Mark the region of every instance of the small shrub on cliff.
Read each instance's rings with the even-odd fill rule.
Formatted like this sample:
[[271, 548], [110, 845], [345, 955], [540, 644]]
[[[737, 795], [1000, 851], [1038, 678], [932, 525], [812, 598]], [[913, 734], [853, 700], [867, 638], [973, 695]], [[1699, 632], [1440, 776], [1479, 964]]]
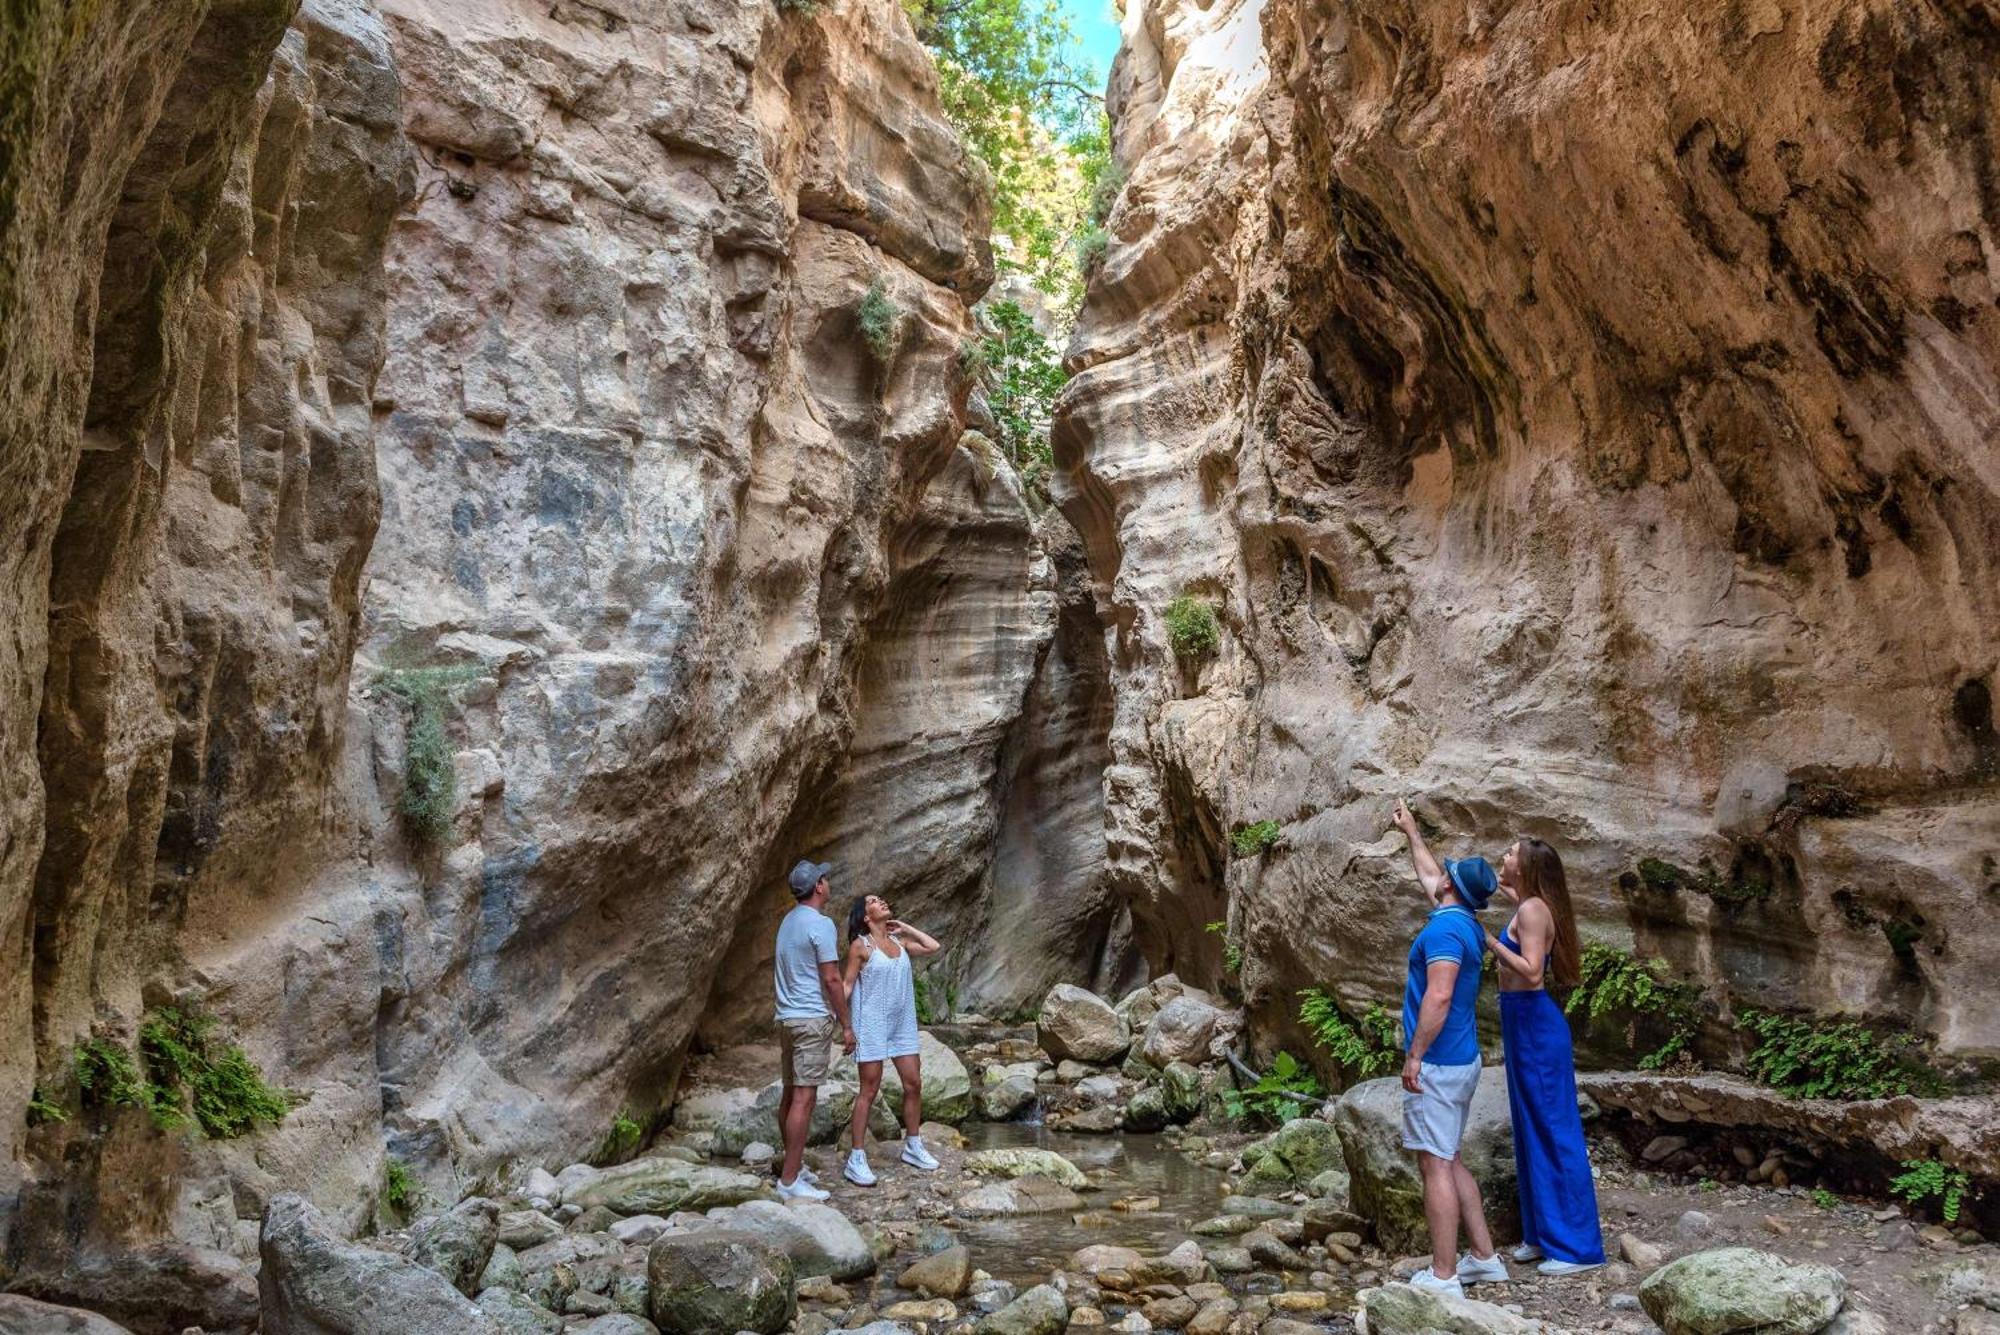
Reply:
[[1226, 921], [1214, 921], [1205, 924], [1205, 929], [1208, 933], [1222, 935], [1224, 944], [1224, 963], [1226, 972], [1232, 975], [1240, 973], [1243, 963], [1243, 955], [1241, 947], [1236, 939], [1228, 930]]
[[1586, 946], [1580, 962], [1580, 981], [1565, 1003], [1566, 1014], [1582, 1013], [1589, 1022], [1620, 1011], [1628, 1015], [1627, 1042], [1635, 1044], [1638, 1022], [1643, 1017], [1664, 1025], [1667, 1035], [1664, 1042], [1637, 1062], [1642, 1069], [1658, 1069], [1679, 1060], [1691, 1060], [1690, 1049], [1699, 1025], [1694, 1005], [1698, 992], [1691, 986], [1668, 979], [1665, 960], [1639, 961], [1627, 952], [1599, 944]]
[[1032, 499], [1047, 503], [1046, 484], [1053, 462], [1050, 428], [1054, 404], [1068, 379], [1059, 352], [1037, 329], [1033, 316], [1016, 302], [997, 299], [981, 308], [980, 319], [989, 334], [977, 343], [976, 371], [968, 372], [984, 386], [1002, 444]]
[[1890, 1192], [1916, 1206], [1934, 1197], [1938, 1199], [1941, 1214], [1945, 1224], [1957, 1223], [1963, 1201], [1970, 1189], [1969, 1177], [1963, 1170], [1948, 1167], [1934, 1159], [1903, 1161], [1905, 1171], [1890, 1182]]
[[1108, 220], [1126, 183], [1127, 175], [1124, 169], [1114, 161], [1106, 165], [1098, 174], [1091, 191], [1087, 212], [1090, 223], [1101, 228]]
[[1103, 227], [1093, 225], [1082, 231], [1075, 242], [1075, 251], [1078, 267], [1086, 279], [1092, 276], [1101, 265], [1108, 250], [1109, 235]]
[[1246, 826], [1230, 835], [1232, 846], [1237, 856], [1246, 858], [1260, 855], [1278, 842], [1281, 830], [1279, 823], [1273, 820], [1263, 820]]
[[413, 1173], [402, 1160], [390, 1156], [384, 1163], [382, 1198], [384, 1203], [399, 1216], [407, 1217], [422, 1198], [422, 1190]]
[[857, 309], [857, 322], [863, 339], [878, 362], [885, 367], [893, 361], [901, 343], [903, 314], [887, 293], [882, 280], [878, 278], [868, 288]]
[[1333, 998], [1317, 987], [1300, 990], [1299, 1021], [1335, 1062], [1359, 1081], [1399, 1068], [1402, 1059], [1396, 1031], [1396, 1021], [1379, 1002], [1371, 1005], [1358, 1020], [1351, 1020]]
[[277, 1124], [292, 1110], [289, 1096], [265, 1082], [260, 1071], [240, 1047], [215, 1040], [212, 1019], [168, 1007], [153, 1012], [140, 1027], [140, 1048], [149, 1073], [149, 1102], [156, 1124], [165, 1130], [185, 1123], [191, 1105], [193, 1119], [207, 1136], [221, 1140], [247, 1134], [261, 1124]]
[[420, 847], [439, 847], [449, 835], [457, 804], [453, 755], [446, 722], [453, 689], [475, 678], [478, 669], [467, 667], [387, 669], [376, 676], [373, 684], [405, 707], [406, 719], [403, 790], [397, 806], [409, 839]]
[[628, 1158], [638, 1149], [644, 1134], [644, 1126], [627, 1111], [621, 1111], [613, 1120], [593, 1159], [598, 1164], [618, 1163]]
[[1904, 1035], [1881, 1035], [1854, 1021], [1820, 1022], [1746, 1009], [1737, 1014], [1737, 1024], [1760, 1040], [1745, 1062], [1749, 1076], [1792, 1097], [1858, 1100], [1943, 1092], [1943, 1082], [1918, 1059], [1916, 1041]]
[[1168, 603], [1164, 616], [1170, 645], [1177, 658], [1186, 663], [1213, 653], [1219, 644], [1220, 630], [1218, 619], [1212, 606], [1206, 602], [1185, 594]]
[[147, 1104], [147, 1092], [132, 1056], [122, 1047], [106, 1039], [92, 1038], [79, 1043], [74, 1050], [72, 1061], [83, 1103], [95, 1107], [140, 1106]]

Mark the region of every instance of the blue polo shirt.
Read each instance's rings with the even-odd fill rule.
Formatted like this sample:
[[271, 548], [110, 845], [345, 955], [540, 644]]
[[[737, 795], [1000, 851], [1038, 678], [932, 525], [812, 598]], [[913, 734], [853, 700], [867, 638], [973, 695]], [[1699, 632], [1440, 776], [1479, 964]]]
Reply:
[[1451, 959], [1460, 965], [1447, 1018], [1439, 1033], [1422, 1057], [1426, 1063], [1449, 1066], [1473, 1064], [1481, 1060], [1475, 1011], [1481, 980], [1481, 967], [1485, 945], [1484, 934], [1474, 914], [1461, 904], [1453, 904], [1433, 910], [1410, 948], [1403, 1016], [1405, 1051], [1418, 1026], [1419, 1007], [1426, 990], [1428, 965]]

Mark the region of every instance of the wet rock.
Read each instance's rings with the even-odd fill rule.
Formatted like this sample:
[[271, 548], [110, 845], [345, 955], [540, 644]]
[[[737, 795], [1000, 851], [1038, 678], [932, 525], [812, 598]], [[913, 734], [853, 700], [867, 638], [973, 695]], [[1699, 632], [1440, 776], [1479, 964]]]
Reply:
[[489, 1289], [478, 1294], [477, 1306], [504, 1335], [558, 1335], [563, 1329], [562, 1317], [517, 1292], [501, 1289]]
[[1012, 1282], [996, 1279], [988, 1279], [981, 1281], [974, 1281], [968, 1295], [970, 1306], [983, 1314], [990, 1314], [1003, 1308], [1019, 1296], [1019, 1290]]
[[1071, 1162], [1056, 1152], [1039, 1148], [1015, 1147], [983, 1150], [968, 1155], [964, 1162], [964, 1170], [975, 1175], [1017, 1178], [1032, 1175], [1046, 1178], [1072, 1189], [1080, 1189], [1089, 1185], [1087, 1177]]
[[651, 1157], [606, 1169], [593, 1180], [567, 1192], [568, 1203], [585, 1207], [604, 1206], [621, 1215], [667, 1214], [677, 1210], [705, 1210], [718, 1206], [736, 1204], [768, 1194], [766, 1178], [717, 1167], [697, 1167], [675, 1158]]
[[[1394, 1254], [1428, 1251], [1428, 1232], [1423, 1213], [1421, 1185], [1413, 1157], [1401, 1147], [1401, 1081], [1382, 1077], [1352, 1086], [1335, 1105], [1333, 1123], [1350, 1178], [1350, 1204], [1354, 1212], [1373, 1222], [1379, 1243]], [[1498, 1237], [1518, 1236], [1518, 1203], [1504, 1068], [1485, 1067], [1472, 1105], [1460, 1154], [1480, 1185], [1488, 1219]]]
[[1159, 1090], [1169, 1122], [1177, 1124], [1185, 1122], [1195, 1117], [1200, 1110], [1203, 1096], [1203, 1081], [1201, 1073], [1196, 1067], [1184, 1061], [1168, 1063], [1161, 1071], [1153, 1086]]
[[1059, 1335], [1067, 1326], [1069, 1313], [1067, 1304], [1061, 1293], [1051, 1285], [1043, 1284], [1029, 1289], [1001, 1309], [982, 1318], [975, 1328], [976, 1335]]
[[1200, 1305], [1192, 1299], [1184, 1296], [1150, 1299], [1140, 1310], [1152, 1326], [1178, 1329], [1184, 1328], [1200, 1309]]
[[1152, 1323], [1140, 1311], [1128, 1311], [1107, 1327], [1109, 1331], [1117, 1332], [1121, 1335], [1146, 1335], [1154, 1329]]
[[1087, 1109], [1055, 1119], [1054, 1125], [1063, 1130], [1090, 1134], [1108, 1134], [1122, 1129], [1124, 1124], [1124, 1109], [1115, 1102]]
[[1274, 1310], [1291, 1314], [1315, 1314], [1327, 1311], [1333, 1302], [1328, 1294], [1313, 1290], [1299, 1290], [1276, 1293], [1271, 1296], [1271, 1303]]
[[477, 1283], [498, 1241], [499, 1210], [495, 1201], [474, 1197], [461, 1202], [447, 1212], [421, 1220], [411, 1229], [408, 1255], [415, 1262], [445, 1277], [459, 1292], [472, 1296], [478, 1292]]
[[1076, 1085], [1080, 1088], [1086, 1080], [1110, 1078], [1104, 1075], [1102, 1066], [1066, 1058], [1057, 1062], [1054, 1068], [1058, 1079], [1064, 1083]]
[[1111, 1005], [1093, 993], [1070, 984], [1058, 984], [1044, 997], [1036, 1026], [1039, 1046], [1054, 1060], [1072, 1059], [1083, 1062], [1100, 1063], [1120, 1060], [1131, 1046], [1131, 1033]]
[[1205, 1255], [1210, 1265], [1218, 1272], [1224, 1274], [1246, 1274], [1255, 1269], [1255, 1265], [1247, 1249], [1240, 1246], [1219, 1246], [1206, 1249]]
[[1368, 1335], [1559, 1335], [1541, 1322], [1518, 1316], [1495, 1304], [1414, 1288], [1404, 1283], [1363, 1290], [1358, 1296]]
[[1224, 1024], [1224, 1011], [1205, 1000], [1184, 994], [1167, 1002], [1148, 1024], [1137, 1050], [1153, 1068], [1163, 1068], [1174, 1062], [1198, 1064], [1210, 1057], [1210, 1044]]
[[1108, 1075], [1093, 1075], [1076, 1082], [1075, 1093], [1081, 1098], [1097, 1103], [1108, 1102], [1119, 1098], [1123, 1087], [1122, 1082], [1116, 1077]]
[[1193, 1316], [1184, 1325], [1185, 1335], [1224, 1335], [1228, 1330], [1237, 1310], [1237, 1303], [1227, 1297], [1205, 1300]]
[[1207, 1263], [1199, 1244], [1189, 1239], [1164, 1254], [1144, 1261], [1137, 1272], [1147, 1283], [1168, 1282], [1183, 1285], [1195, 1283], [1207, 1278]]
[[538, 1211], [527, 1210], [503, 1212], [498, 1218], [497, 1241], [517, 1251], [534, 1247], [561, 1235], [564, 1230], [562, 1225], [548, 1215]]
[[1811, 1263], [1792, 1263], [1772, 1254], [1739, 1246], [1699, 1252], [1679, 1258], [1655, 1271], [1639, 1287], [1639, 1297], [1648, 1315], [1670, 1335], [1723, 1335], [1753, 1331], [1760, 1335], [1811, 1335], [1832, 1320], [1845, 1299], [1845, 1278], [1832, 1267]]
[[1110, 1244], [1096, 1244], [1079, 1249], [1069, 1258], [1068, 1269], [1087, 1276], [1095, 1277], [1107, 1271], [1136, 1272], [1144, 1263], [1144, 1255], [1133, 1248]]
[[1246, 1215], [1224, 1215], [1200, 1221], [1190, 1227], [1189, 1232], [1199, 1236], [1234, 1236], [1248, 1232], [1257, 1227], [1259, 1221]]
[[131, 1335], [127, 1328], [93, 1312], [44, 1302], [18, 1295], [0, 1294], [0, 1333], [7, 1335]]
[[1240, 1243], [1249, 1253], [1253, 1261], [1272, 1268], [1291, 1271], [1306, 1271], [1312, 1267], [1298, 1252], [1269, 1232], [1259, 1229], [1244, 1235]]
[[340, 1241], [303, 1197], [283, 1193], [271, 1199], [260, 1230], [260, 1272], [261, 1328], [265, 1335], [489, 1335], [496, 1335], [500, 1327], [440, 1275], [401, 1257]]
[[1366, 1223], [1357, 1215], [1330, 1200], [1314, 1200], [1305, 1206], [1300, 1216], [1304, 1238], [1309, 1242], [1321, 1241], [1336, 1233], [1361, 1234]]
[[1140, 1133], [1159, 1132], [1169, 1121], [1166, 1096], [1157, 1085], [1150, 1084], [1135, 1093], [1125, 1106], [1123, 1124], [1125, 1130]]
[[664, 1335], [709, 1335], [716, 1331], [754, 1331], [762, 1335], [774, 1335], [791, 1320], [796, 1310], [794, 1267], [788, 1257], [754, 1237], [726, 1229], [716, 1228], [661, 1237], [648, 1249], [649, 1315]]
[[780, 1202], [757, 1200], [736, 1207], [712, 1210], [708, 1217], [715, 1225], [759, 1239], [790, 1258], [796, 1276], [825, 1276], [837, 1280], [850, 1280], [874, 1273], [877, 1264], [872, 1250], [857, 1228], [839, 1211], [823, 1203], [800, 1201]]
[[904, 1269], [896, 1280], [896, 1287], [923, 1293], [929, 1296], [956, 1299], [965, 1294], [971, 1282], [972, 1269], [970, 1252], [965, 1246], [952, 1246], [916, 1261]]
[[1074, 1191], [1046, 1177], [1032, 1175], [1021, 1178], [992, 1183], [967, 1192], [959, 1198], [958, 1208], [969, 1215], [1005, 1215], [1039, 1213], [1074, 1212], [1082, 1206], [1082, 1200]]
[[1307, 1183], [1324, 1172], [1344, 1169], [1344, 1154], [1340, 1134], [1333, 1123], [1309, 1117], [1292, 1119], [1263, 1139], [1245, 1148], [1241, 1155], [1247, 1169], [1246, 1182], [1258, 1184]]
[[1093, 1305], [1073, 1305], [1070, 1309], [1068, 1324], [1068, 1330], [1075, 1331], [1102, 1329], [1109, 1324], [1106, 1314], [1099, 1308]]
[[1020, 1075], [1014, 1075], [997, 1084], [985, 1087], [979, 1097], [981, 1114], [988, 1121], [1010, 1121], [1027, 1112], [1036, 1103], [1037, 1087], [1033, 1080]]

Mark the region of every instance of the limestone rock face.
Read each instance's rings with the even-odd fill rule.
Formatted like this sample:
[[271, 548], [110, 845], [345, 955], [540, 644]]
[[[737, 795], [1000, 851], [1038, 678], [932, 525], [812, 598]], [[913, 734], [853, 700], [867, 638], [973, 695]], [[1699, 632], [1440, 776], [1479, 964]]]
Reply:
[[[1920, 1029], [1953, 1054], [2000, 1052], [2000, 1019], [1979, 977], [2000, 826], [2000, 736], [1991, 720], [2000, 642], [2000, 327], [1996, 197], [1981, 155], [1997, 136], [1991, 24], [1887, 3], [1593, 16], [1554, 2], [1472, 10], [1429, 0], [1140, 0], [1128, 7], [1110, 96], [1116, 156], [1130, 172], [1076, 333], [1055, 431], [1058, 492], [1088, 551], [1110, 648], [1109, 872], [1154, 970], [1220, 981], [1223, 919], [1247, 955], [1240, 984], [1256, 1018], [1289, 1022], [1300, 986], [1334, 980], [1344, 1004], [1392, 1000], [1422, 907], [1386, 818], [1396, 795], [1413, 794], [1445, 853], [1499, 856], [1517, 835], [1548, 837], [1562, 852], [1587, 937], [1626, 945], [1752, 1004], [1863, 1012]], [[1170, 647], [1163, 612], [1184, 593], [1213, 605], [1222, 631], [1215, 653], [1182, 663]], [[1233, 857], [1228, 832], [1269, 818], [1284, 837], [1260, 858]]]

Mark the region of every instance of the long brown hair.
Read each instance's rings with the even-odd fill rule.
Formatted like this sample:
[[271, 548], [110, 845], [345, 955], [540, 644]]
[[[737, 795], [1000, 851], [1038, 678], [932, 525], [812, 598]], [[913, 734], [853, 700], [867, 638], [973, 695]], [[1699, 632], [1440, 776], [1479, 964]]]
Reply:
[[1539, 898], [1548, 906], [1553, 921], [1552, 970], [1555, 981], [1564, 987], [1574, 987], [1579, 980], [1580, 948], [1563, 865], [1557, 852], [1546, 841], [1524, 836], [1516, 844], [1517, 873], [1521, 899]]

